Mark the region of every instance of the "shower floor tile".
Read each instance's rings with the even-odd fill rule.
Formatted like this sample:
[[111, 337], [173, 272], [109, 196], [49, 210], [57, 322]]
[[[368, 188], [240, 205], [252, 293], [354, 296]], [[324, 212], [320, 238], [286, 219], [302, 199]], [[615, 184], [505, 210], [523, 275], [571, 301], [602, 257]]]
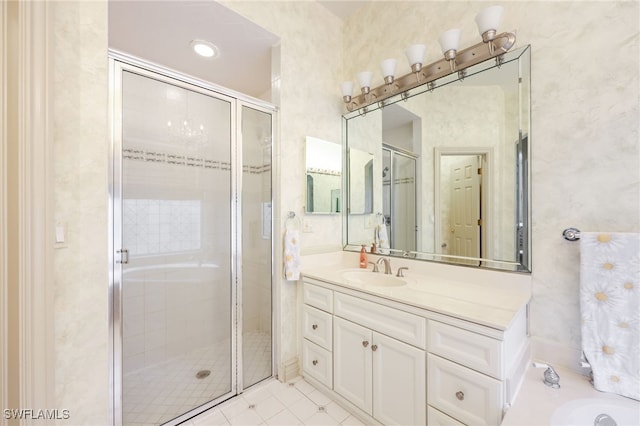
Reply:
[[[123, 422], [125, 426], [143, 426], [159, 425], [177, 417], [230, 391], [230, 342], [226, 341], [221, 343], [202, 348], [160, 364], [126, 374], [123, 378], [123, 400], [122, 404]], [[249, 332], [244, 335], [244, 354], [248, 354], [243, 364], [251, 366], [245, 373], [246, 383], [254, 383], [264, 378], [271, 370], [271, 361], [270, 357], [271, 339], [269, 333]], [[196, 373], [201, 370], [210, 370], [210, 375], [203, 378], [196, 378]], [[253, 417], [247, 414], [246, 420]], [[265, 397], [272, 396], [268, 393]]]

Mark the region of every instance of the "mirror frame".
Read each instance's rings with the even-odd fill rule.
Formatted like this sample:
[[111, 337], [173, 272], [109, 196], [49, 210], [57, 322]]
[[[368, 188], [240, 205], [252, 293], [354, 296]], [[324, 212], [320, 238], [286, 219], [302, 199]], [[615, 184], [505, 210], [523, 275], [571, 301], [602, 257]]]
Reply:
[[[489, 59], [467, 68], [465, 78], [490, 70], [500, 68], [504, 63], [518, 61], [519, 68], [520, 100], [521, 122], [518, 146], [521, 148], [514, 172], [517, 178], [516, 185], [518, 199], [516, 203], [516, 231], [513, 237], [517, 243], [516, 261], [506, 261], [484, 258], [464, 258], [475, 262], [468, 264], [461, 263], [459, 257], [444, 254], [414, 251], [408, 252], [396, 249], [389, 249], [389, 255], [393, 257], [401, 257], [449, 264], [459, 266], [475, 267], [525, 273], [531, 273], [531, 178], [530, 173], [531, 113], [531, 46], [528, 45], [505, 53], [499, 57]], [[418, 95], [430, 90], [435, 90], [458, 80], [458, 75], [454, 73], [436, 80], [435, 87], [425, 84], [404, 93], [399, 93], [381, 103], [375, 104], [342, 115], [343, 155], [343, 170], [348, 159], [348, 120]], [[349, 209], [345, 208], [342, 213], [343, 221], [343, 250], [360, 252], [361, 244], [348, 244], [349, 220]], [[349, 200], [352, 195], [347, 173], [343, 173], [343, 198]], [[372, 224], [375, 218], [371, 217]]]

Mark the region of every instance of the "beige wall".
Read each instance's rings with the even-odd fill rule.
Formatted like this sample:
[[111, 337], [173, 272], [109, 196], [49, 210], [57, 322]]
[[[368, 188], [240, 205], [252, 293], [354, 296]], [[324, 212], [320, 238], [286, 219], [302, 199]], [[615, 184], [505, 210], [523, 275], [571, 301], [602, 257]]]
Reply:
[[52, 156], [54, 221], [66, 225], [67, 247], [54, 250], [53, 259], [55, 287], [54, 293], [55, 373], [55, 408], [70, 410], [71, 421], [75, 424], [107, 424], [109, 416], [108, 309], [108, 167], [110, 136], [108, 122], [107, 4], [103, 2], [51, 2], [50, 17], [51, 28], [52, 128]]

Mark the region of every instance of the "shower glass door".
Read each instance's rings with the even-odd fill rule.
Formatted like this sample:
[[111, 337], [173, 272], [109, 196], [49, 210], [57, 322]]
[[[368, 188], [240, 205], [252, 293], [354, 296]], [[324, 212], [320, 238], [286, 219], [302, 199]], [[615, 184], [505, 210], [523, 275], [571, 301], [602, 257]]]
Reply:
[[242, 245], [241, 250], [242, 290], [242, 330], [240, 342], [242, 349], [242, 387], [246, 388], [272, 376], [272, 245], [271, 241], [272, 225], [271, 215], [272, 207], [271, 163], [272, 137], [272, 114], [243, 104], [240, 108], [242, 159]]
[[120, 311], [122, 336], [121, 353], [121, 407], [123, 424], [161, 424], [172, 420], [195, 408], [232, 395], [236, 390], [235, 312], [234, 275], [232, 258], [235, 248], [235, 207], [232, 203], [235, 181], [231, 170], [235, 160], [235, 100], [139, 70], [131, 72], [124, 69], [121, 75], [121, 194], [114, 199], [115, 213], [121, 212], [121, 242], [114, 236], [114, 246], [122, 248], [117, 262], [121, 262]]
[[385, 145], [382, 150], [382, 162], [383, 210], [384, 220], [387, 227], [388, 237], [392, 247], [406, 251], [415, 251], [417, 246], [416, 181], [416, 160], [413, 156], [397, 151], [390, 146]]

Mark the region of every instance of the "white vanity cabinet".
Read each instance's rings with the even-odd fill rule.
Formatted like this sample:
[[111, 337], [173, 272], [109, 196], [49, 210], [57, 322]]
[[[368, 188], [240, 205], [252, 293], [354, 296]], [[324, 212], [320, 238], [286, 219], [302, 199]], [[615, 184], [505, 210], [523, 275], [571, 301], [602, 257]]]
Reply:
[[329, 388], [333, 388], [333, 357], [332, 353], [333, 345], [333, 291], [319, 286], [305, 284], [303, 290], [302, 333], [304, 338], [302, 344], [302, 367], [305, 374], [313, 378]]
[[[434, 320], [429, 320], [428, 333], [427, 381], [428, 383], [429, 425], [454, 424], [459, 423], [471, 425], [500, 425], [504, 410], [512, 403], [524, 373], [529, 357], [526, 327], [526, 310], [524, 309], [515, 316], [511, 326], [503, 332], [461, 322], [455, 325], [449, 324]], [[450, 417], [454, 419], [444, 421]]]
[[334, 391], [382, 423], [387, 424], [420, 425], [426, 422], [424, 403], [426, 395], [425, 376], [425, 352], [419, 349], [336, 316], [334, 322], [335, 349], [334, 354]]
[[528, 342], [526, 332], [526, 311], [524, 307], [516, 314], [507, 330], [496, 329], [395, 301], [351, 290], [313, 279], [307, 279], [303, 284], [303, 373], [314, 384], [322, 384], [340, 400], [362, 412], [363, 419], [387, 425], [499, 425], [505, 409], [514, 398], [528, 360]]

